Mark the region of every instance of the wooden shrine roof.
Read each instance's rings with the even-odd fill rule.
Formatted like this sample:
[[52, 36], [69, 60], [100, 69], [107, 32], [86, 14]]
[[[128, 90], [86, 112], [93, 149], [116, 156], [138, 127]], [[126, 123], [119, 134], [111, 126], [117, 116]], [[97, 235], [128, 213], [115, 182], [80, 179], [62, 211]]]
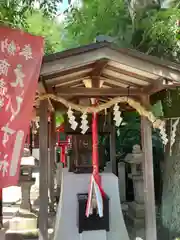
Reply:
[[[129, 49], [120, 49], [110, 43], [104, 42], [100, 42], [80, 47], [49, 55], [44, 57], [40, 75], [40, 92], [55, 93], [60, 96], [65, 98], [82, 97], [98, 97], [105, 100], [110, 97], [126, 95], [137, 96], [144, 94], [150, 95], [170, 87], [180, 85], [180, 65], [141, 53], [137, 51]], [[91, 88], [87, 87], [89, 80], [92, 80]], [[44, 88], [46, 90], [42, 90], [42, 83]]]

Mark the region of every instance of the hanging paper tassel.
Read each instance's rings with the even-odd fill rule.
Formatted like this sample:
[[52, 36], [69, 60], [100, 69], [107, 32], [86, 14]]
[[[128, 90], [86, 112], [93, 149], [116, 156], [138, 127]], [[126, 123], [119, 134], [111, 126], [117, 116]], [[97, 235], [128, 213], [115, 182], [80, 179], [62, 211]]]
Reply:
[[93, 214], [93, 208], [97, 208], [99, 217], [103, 217], [103, 199], [102, 190], [101, 188], [97, 183], [93, 175], [91, 176], [90, 187], [88, 196], [88, 200], [86, 210], [86, 217], [88, 217]]
[[166, 145], [168, 141], [167, 135], [165, 129], [165, 124], [163, 121], [162, 124], [159, 126], [160, 134], [163, 144]]
[[81, 124], [80, 128], [82, 129], [81, 133], [84, 134], [86, 133], [89, 128], [88, 123], [87, 117], [87, 113], [83, 113], [83, 115], [81, 117], [82, 121], [81, 119]]
[[118, 138], [120, 135], [120, 131], [118, 127], [117, 134]]
[[119, 108], [118, 104], [115, 104], [113, 109], [114, 113], [114, 118], [113, 119], [115, 122], [115, 126], [119, 127], [123, 119], [122, 119], [121, 115], [121, 111], [119, 110], [120, 106]]
[[72, 112], [71, 107], [69, 107], [67, 114], [69, 119], [69, 123], [70, 123], [72, 129], [75, 130], [77, 128], [78, 124], [75, 120], [75, 116], [73, 114], [73, 110]]
[[172, 147], [175, 141], [177, 126], [178, 124], [180, 119], [178, 118], [179, 119], [175, 120], [174, 124], [172, 126], [171, 139], [171, 147]]
[[36, 129], [39, 129], [39, 123], [37, 119], [35, 122]]

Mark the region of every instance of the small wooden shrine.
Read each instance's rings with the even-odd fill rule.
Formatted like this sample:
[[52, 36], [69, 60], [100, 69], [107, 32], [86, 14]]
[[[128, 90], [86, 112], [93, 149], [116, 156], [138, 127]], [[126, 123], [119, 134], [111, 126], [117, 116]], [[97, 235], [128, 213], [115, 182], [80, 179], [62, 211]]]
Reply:
[[[55, 153], [54, 149], [56, 140], [55, 135], [55, 111], [60, 111], [64, 113], [71, 110], [75, 111], [74, 115], [78, 124], [78, 114], [89, 113], [92, 115], [94, 113], [98, 114], [99, 118], [106, 118], [106, 129], [103, 129], [103, 124], [98, 122], [99, 134], [110, 134], [110, 157], [112, 164], [112, 173], [117, 174], [115, 138], [116, 133], [115, 126], [112, 115], [114, 114], [112, 110], [114, 106], [120, 106], [120, 110], [114, 109], [114, 111], [123, 111], [135, 109], [141, 116], [142, 121], [141, 134], [144, 157], [143, 167], [145, 210], [146, 240], [156, 240], [156, 220], [154, 194], [153, 167], [152, 154], [152, 142], [151, 127], [159, 128], [164, 143], [168, 143], [164, 127], [164, 122], [154, 116], [151, 112], [149, 98], [152, 94], [156, 93], [164, 89], [180, 85], [180, 66], [173, 63], [164, 61], [130, 49], [120, 49], [110, 43], [102, 42], [64, 51], [44, 57], [39, 81], [38, 94], [36, 104], [39, 109], [40, 123], [40, 205], [39, 226], [42, 240], [48, 240], [47, 226], [48, 216], [48, 187], [53, 197], [53, 173]], [[91, 149], [88, 134], [82, 136], [73, 134], [73, 148], [76, 154], [72, 161], [77, 163], [73, 166], [78, 172], [79, 168], [90, 166], [91, 154]], [[91, 98], [98, 99], [97, 106], [91, 106]], [[49, 111], [51, 115], [50, 130], [48, 133], [48, 117]], [[67, 123], [65, 131], [72, 134]], [[48, 140], [50, 143], [49, 147], [50, 155], [50, 159], [48, 159]], [[99, 162], [103, 160], [99, 153]], [[87, 143], [87, 147], [82, 144], [82, 138], [84, 143]], [[77, 126], [76, 133], [80, 132]], [[91, 133], [91, 128], [87, 132]], [[81, 156], [76, 153], [81, 152]]]

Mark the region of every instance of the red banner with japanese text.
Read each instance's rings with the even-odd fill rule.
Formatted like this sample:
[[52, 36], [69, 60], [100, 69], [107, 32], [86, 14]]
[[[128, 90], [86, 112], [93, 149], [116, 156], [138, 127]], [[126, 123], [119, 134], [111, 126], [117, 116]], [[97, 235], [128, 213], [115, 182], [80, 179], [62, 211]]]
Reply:
[[0, 188], [9, 187], [7, 186], [17, 185], [19, 177], [19, 172], [21, 156], [23, 151], [24, 145], [29, 128], [30, 121], [32, 116], [33, 103], [35, 96], [43, 54], [43, 38], [31, 35], [20, 30], [7, 28], [8, 27], [0, 27]]

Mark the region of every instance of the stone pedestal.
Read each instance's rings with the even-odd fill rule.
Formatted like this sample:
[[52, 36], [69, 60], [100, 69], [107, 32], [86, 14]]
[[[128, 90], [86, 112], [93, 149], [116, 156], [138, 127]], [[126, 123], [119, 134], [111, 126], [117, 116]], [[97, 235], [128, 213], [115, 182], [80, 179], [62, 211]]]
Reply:
[[132, 180], [133, 180], [134, 192], [135, 201], [131, 203], [128, 203], [129, 208], [128, 209], [128, 214], [129, 218], [133, 221], [133, 224], [137, 227], [143, 227], [145, 222], [145, 217], [144, 200], [144, 195], [143, 188], [144, 190], [143, 183], [143, 177], [141, 176], [131, 176]]
[[20, 183], [22, 195], [21, 206], [20, 204], [20, 209], [15, 215], [9, 222], [9, 229], [6, 233], [6, 240], [12, 240], [16, 239], [18, 240], [26, 238], [34, 239], [35, 238], [36, 239], [38, 235], [37, 222], [37, 216], [30, 211], [32, 211], [30, 199], [30, 190], [32, 185], [34, 184], [35, 180], [23, 181]]
[[119, 162], [118, 164], [118, 168], [119, 184], [119, 189], [121, 202], [125, 202], [126, 200], [126, 186], [125, 171], [125, 163], [123, 162]]
[[20, 211], [16, 213], [14, 217], [9, 221], [9, 229], [6, 233], [5, 238], [7, 240], [13, 240], [17, 239], [18, 240], [26, 238], [27, 239], [35, 239], [38, 237], [37, 220], [37, 216], [34, 214], [26, 210], [21, 210], [20, 208]]
[[25, 156], [21, 159], [21, 172], [19, 180], [19, 186], [21, 186], [21, 193], [22, 193], [20, 209], [9, 222], [9, 229], [6, 233], [6, 240], [11, 240], [9, 239], [15, 240], [15, 239], [19, 240], [20, 239], [29, 238], [33, 239], [33, 238], [38, 236], [37, 225], [37, 217], [34, 213], [30, 212], [32, 211], [31, 207], [30, 194], [31, 187], [35, 182], [35, 178], [32, 178], [32, 171], [34, 164], [34, 158], [30, 156], [29, 155], [29, 150], [27, 149], [24, 153]]
[[132, 179], [133, 183], [134, 191], [134, 202], [128, 203], [128, 217], [138, 229], [138, 227], [143, 227], [145, 222], [145, 217], [144, 198], [144, 185], [143, 180], [142, 169], [141, 164], [142, 166], [143, 155], [138, 145], [136, 145], [133, 147], [133, 151], [131, 155], [130, 153], [126, 159], [125, 159], [131, 166], [131, 174], [128, 175], [128, 177]]
[[106, 165], [104, 169], [104, 172], [108, 173], [112, 173], [112, 162], [110, 161], [105, 163], [107, 164]]
[[102, 186], [105, 192], [110, 199], [109, 204], [109, 217], [110, 229], [109, 233], [104, 230], [83, 232], [82, 234], [79, 233], [77, 224], [78, 214], [77, 216], [78, 211], [77, 196], [78, 193], [85, 193], [88, 191], [91, 174], [75, 174], [70, 171], [69, 173], [67, 169], [63, 169], [62, 172], [61, 191], [59, 204], [57, 208], [57, 212], [55, 228], [54, 235], [54, 240], [87, 240], [92, 239], [97, 240], [117, 240], [121, 239], [125, 240], [129, 240], [129, 239], [124, 220], [120, 203], [119, 194], [118, 178], [114, 174], [110, 173], [101, 173], [102, 181]]
[[55, 196], [57, 204], [59, 202], [59, 198], [61, 190], [61, 184], [62, 172], [63, 166], [61, 162], [59, 162], [57, 163], [56, 176], [56, 191]]
[[32, 181], [25, 181], [20, 183], [21, 187], [21, 191], [22, 195], [20, 208], [23, 209], [31, 211], [31, 207], [30, 194], [31, 187], [35, 182], [35, 180], [30, 180]]

